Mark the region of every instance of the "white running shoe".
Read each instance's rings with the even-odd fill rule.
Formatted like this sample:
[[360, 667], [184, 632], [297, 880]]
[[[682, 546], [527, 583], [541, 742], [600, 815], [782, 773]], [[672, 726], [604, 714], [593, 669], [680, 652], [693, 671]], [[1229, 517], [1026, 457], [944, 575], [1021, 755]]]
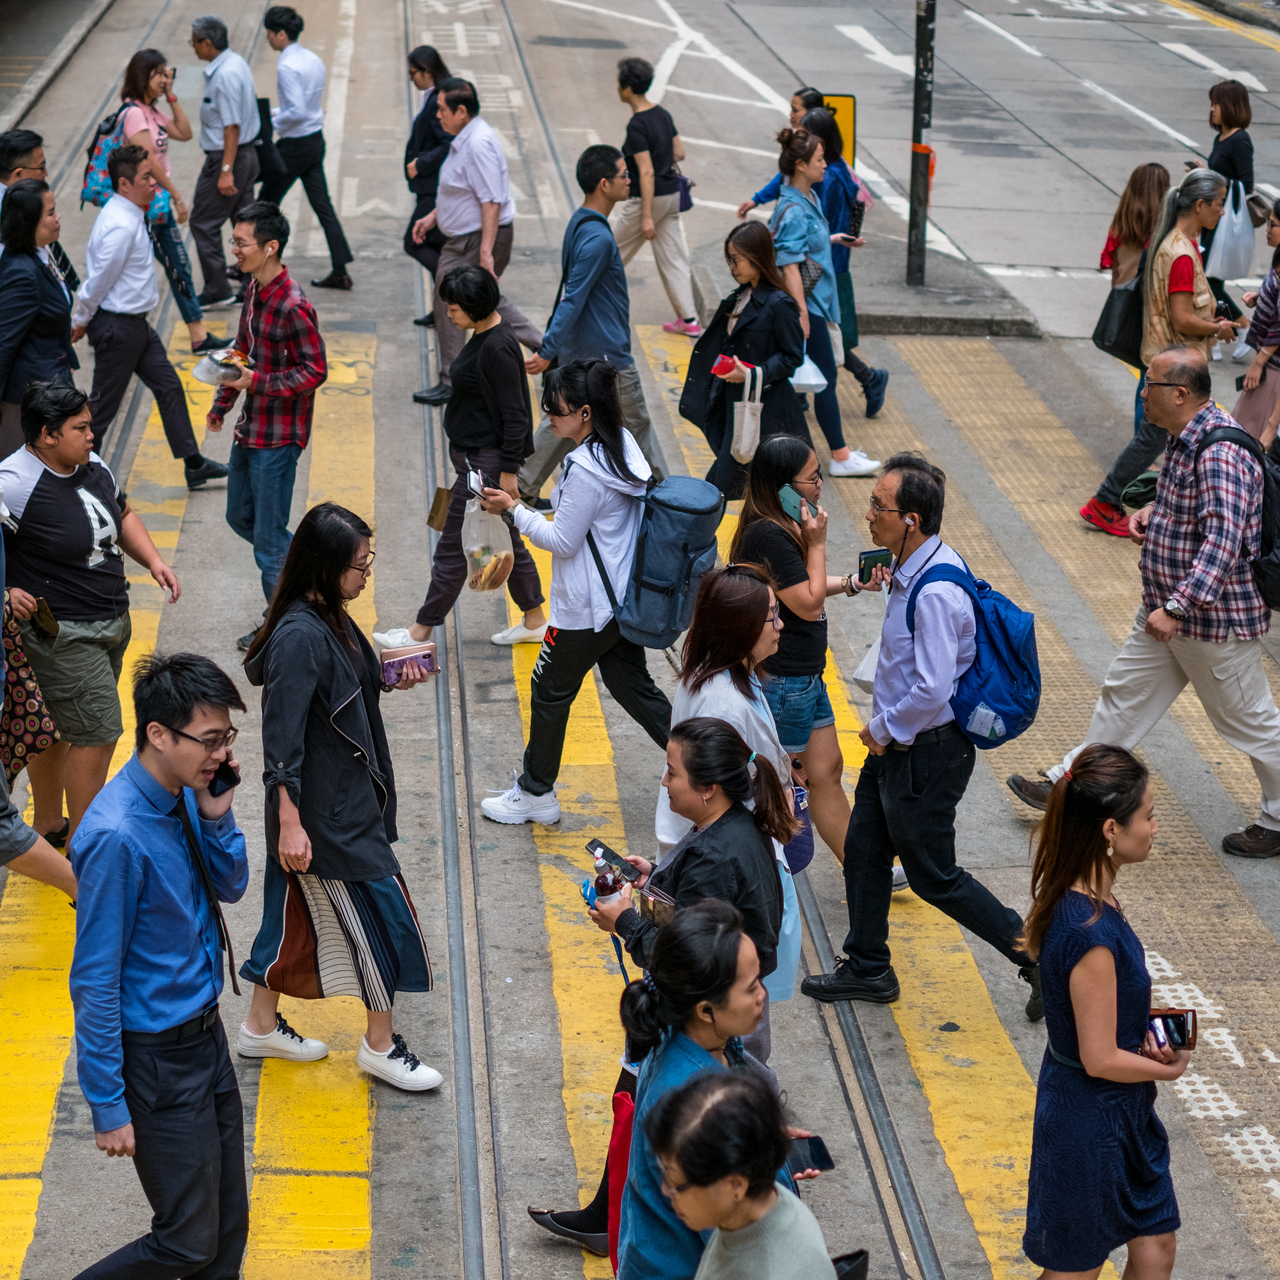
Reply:
[[505, 792], [487, 797], [481, 801], [482, 814], [492, 820], [506, 824], [521, 824], [527, 822], [550, 824], [558, 822], [561, 817], [561, 807], [554, 789], [544, 795], [538, 796], [525, 793], [519, 785], [519, 775], [514, 770], [516, 780], [512, 788]]
[[1214, 361], [1222, 361], [1222, 343], [1216, 340], [1211, 347], [1211, 359]]
[[275, 1030], [265, 1035], [260, 1035], [251, 1031], [242, 1023], [239, 1029], [237, 1041], [237, 1054], [242, 1057], [260, 1059], [275, 1058], [300, 1062], [319, 1061], [328, 1055], [328, 1046], [322, 1041], [303, 1037], [291, 1028], [283, 1016], [277, 1013]]
[[907, 876], [904, 868], [898, 864], [893, 867], [893, 875], [892, 892], [895, 893], [900, 891], [909, 887]]
[[528, 629], [521, 623], [517, 623], [491, 636], [491, 643], [500, 646], [512, 646], [517, 644], [532, 643], [542, 644], [547, 627], [546, 622], [540, 628]]
[[372, 1050], [363, 1036], [357, 1054], [357, 1067], [405, 1091], [426, 1091], [437, 1087], [443, 1083], [443, 1076], [437, 1071], [423, 1063], [410, 1051], [401, 1035], [392, 1034], [393, 1046], [387, 1053]]
[[853, 450], [847, 459], [841, 460], [830, 459], [828, 470], [831, 477], [869, 477], [875, 475], [883, 464], [878, 460], [869, 459], [863, 450]]
[[1238, 363], [1251, 363], [1257, 353], [1245, 342], [1243, 338], [1240, 338], [1233, 349], [1232, 360]]
[[416, 643], [413, 638], [408, 628], [401, 627], [391, 629], [385, 632], [372, 632], [373, 641], [381, 648], [392, 648], [408, 646]]

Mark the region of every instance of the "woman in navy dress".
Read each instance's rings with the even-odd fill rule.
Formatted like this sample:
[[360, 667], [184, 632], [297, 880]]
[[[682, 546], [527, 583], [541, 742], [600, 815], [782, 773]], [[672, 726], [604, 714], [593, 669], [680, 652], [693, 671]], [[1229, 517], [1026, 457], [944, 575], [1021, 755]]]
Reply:
[[1094, 744], [1084, 750], [1051, 792], [1033, 870], [1033, 905], [1026, 923], [1024, 946], [1039, 962], [1049, 1041], [1038, 1082], [1024, 1250], [1031, 1261], [1044, 1268], [1041, 1280], [1070, 1277], [1094, 1280], [1113, 1249], [1128, 1244], [1127, 1280], [1168, 1280], [1174, 1264], [1179, 1213], [1172, 1185], [1168, 1136], [1155, 1112], [1156, 1080], [1175, 1081], [1186, 1068], [1191, 1053], [1158, 1046], [1148, 1027], [1151, 987], [1142, 946], [1112, 893], [1121, 866], [1146, 860], [1158, 829], [1147, 769], [1126, 749]]

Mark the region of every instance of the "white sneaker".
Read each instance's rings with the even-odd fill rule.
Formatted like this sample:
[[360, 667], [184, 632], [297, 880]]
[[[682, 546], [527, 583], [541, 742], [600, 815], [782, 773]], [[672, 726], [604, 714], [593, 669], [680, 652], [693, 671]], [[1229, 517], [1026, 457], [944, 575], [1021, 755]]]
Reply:
[[408, 646], [416, 643], [413, 638], [408, 628], [392, 628], [384, 633], [372, 632], [372, 640], [382, 648], [392, 648]]
[[893, 875], [892, 892], [896, 893], [909, 887], [907, 876], [904, 868], [898, 864], [893, 867]]
[[408, 1049], [402, 1036], [393, 1033], [393, 1047], [385, 1053], [372, 1050], [363, 1036], [357, 1054], [357, 1067], [405, 1091], [426, 1091], [437, 1087], [443, 1083], [443, 1076], [437, 1071], [423, 1063]]
[[482, 814], [492, 820], [506, 824], [521, 824], [528, 821], [551, 825], [561, 819], [561, 807], [554, 790], [539, 797], [524, 792], [519, 784], [517, 772], [514, 786], [505, 792], [487, 797], [481, 801]]
[[237, 1041], [237, 1052], [240, 1057], [263, 1059], [274, 1058], [302, 1062], [318, 1061], [326, 1057], [329, 1051], [327, 1045], [322, 1041], [303, 1037], [291, 1028], [282, 1015], [276, 1013], [276, 1029], [264, 1036], [251, 1031], [242, 1023], [239, 1029]]
[[849, 458], [839, 461], [831, 458], [828, 468], [829, 475], [833, 477], [869, 477], [875, 475], [883, 464], [878, 460], [869, 459], [861, 449], [850, 452]]
[[1215, 341], [1212, 346], [1211, 351], [1211, 359], [1214, 361], [1222, 361], [1222, 343]]
[[1251, 363], [1257, 353], [1241, 338], [1237, 342], [1233, 350], [1232, 357], [1233, 361], [1240, 363]]
[[547, 627], [546, 622], [540, 628], [528, 629], [521, 623], [517, 623], [491, 636], [491, 644], [505, 646], [527, 643], [534, 643], [541, 644], [544, 638]]

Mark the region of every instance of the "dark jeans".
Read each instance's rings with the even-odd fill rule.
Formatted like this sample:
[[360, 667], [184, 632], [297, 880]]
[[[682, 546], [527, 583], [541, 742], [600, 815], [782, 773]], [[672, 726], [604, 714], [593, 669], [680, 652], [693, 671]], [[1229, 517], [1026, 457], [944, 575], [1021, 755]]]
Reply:
[[1164, 453], [1169, 437], [1167, 431], [1145, 420], [1145, 412], [1141, 396], [1147, 370], [1142, 367], [1135, 399], [1135, 430], [1132, 439], [1115, 461], [1095, 496], [1098, 500], [1118, 507], [1122, 506], [1122, 495], [1125, 488], [1152, 465], [1154, 461]]
[[[457, 474], [452, 490], [447, 518], [432, 562], [431, 581], [425, 600], [416, 617], [418, 625], [433, 627], [442, 625], [468, 578], [468, 564], [462, 547], [461, 534], [466, 504], [470, 498], [466, 480], [467, 465], [497, 479], [501, 471], [500, 449], [485, 448], [463, 451], [450, 445], [450, 458]], [[512, 528], [511, 537], [514, 554], [514, 566], [506, 585], [514, 601], [522, 611], [527, 612], [544, 602], [537, 568], [518, 531]]]
[[196, 295], [189, 256], [183, 243], [182, 230], [172, 212], [160, 223], [148, 221], [147, 225], [153, 247], [154, 256], [160, 263], [170, 284], [177, 307], [184, 322], [190, 324], [202, 320], [202, 310]]
[[132, 1117], [136, 1143], [134, 1165], [153, 1214], [151, 1231], [80, 1273], [76, 1280], [161, 1280], [190, 1276], [194, 1280], [237, 1280], [248, 1236], [248, 1201], [245, 1172], [242, 1104], [222, 1022], [218, 1020], [210, 1031], [180, 1043], [162, 1046], [123, 1045], [124, 1095]]
[[436, 196], [431, 194], [417, 194], [414, 212], [407, 225], [403, 242], [404, 252], [417, 261], [435, 277], [441, 250], [447, 239], [437, 227], [433, 227], [427, 234], [423, 242], [419, 244], [414, 241], [412, 232], [414, 224], [436, 208]]
[[258, 179], [259, 163], [256, 146], [252, 142], [239, 146], [233, 165], [232, 176], [237, 193], [225, 197], [218, 189], [217, 183], [221, 175], [223, 151], [208, 152], [198, 177], [190, 214], [190, 226], [203, 273], [205, 294], [210, 297], [225, 297], [234, 293], [226, 275], [226, 253], [222, 238], [222, 228], [229, 220], [233, 223], [239, 212], [254, 201], [253, 184]]
[[814, 397], [814, 415], [829, 447], [833, 452], [847, 446], [843, 435], [837, 391], [837, 366], [826, 321], [811, 311], [810, 316], [810, 332], [805, 349], [827, 381], [825, 390]]
[[300, 445], [291, 444], [273, 448], [246, 448], [236, 441], [232, 447], [229, 462], [226, 519], [233, 531], [252, 544], [256, 563], [260, 571], [264, 595], [269, 603], [284, 563], [291, 539], [288, 527], [297, 462], [301, 452]]
[[106, 435], [115, 418], [134, 372], [154, 394], [170, 449], [175, 458], [187, 458], [199, 452], [191, 422], [186, 393], [159, 337], [144, 315], [125, 315], [99, 309], [87, 325], [87, 337], [96, 357], [90, 403], [95, 451], [103, 455]]
[[894, 857], [900, 858], [914, 893], [968, 929], [1020, 966], [1031, 962], [1013, 943], [1022, 930], [1022, 918], [955, 862], [955, 812], [972, 774], [976, 753], [974, 745], [953, 725], [944, 728], [940, 741], [919, 742], [903, 752], [891, 747], [881, 756], [868, 755], [859, 776], [851, 821], [846, 834], [844, 871], [850, 926], [843, 948], [858, 977], [882, 975], [892, 962], [887, 940]]
[[276, 140], [276, 147], [286, 168], [286, 174], [265, 177], [260, 190], [260, 199], [279, 204], [295, 181], [301, 181], [309, 203], [324, 232], [334, 273], [340, 273], [354, 259], [331, 201], [323, 166], [326, 148], [323, 132], [318, 132], [301, 138], [280, 138]]
[[647, 670], [644, 647], [622, 638], [615, 618], [601, 631], [548, 628], [532, 675], [530, 732], [519, 786], [531, 795], [543, 795], [552, 790], [559, 771], [568, 717], [585, 676], [597, 665], [608, 691], [664, 752], [668, 741], [672, 707]]

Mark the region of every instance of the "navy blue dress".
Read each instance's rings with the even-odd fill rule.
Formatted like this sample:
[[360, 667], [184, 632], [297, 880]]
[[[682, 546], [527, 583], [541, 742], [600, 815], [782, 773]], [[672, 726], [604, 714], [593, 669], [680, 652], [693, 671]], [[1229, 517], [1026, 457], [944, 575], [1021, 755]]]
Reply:
[[[1153, 1082], [1119, 1083], [1091, 1077], [1084, 1070], [1059, 1063], [1046, 1049], [1038, 1082], [1024, 1250], [1033, 1264], [1057, 1271], [1086, 1271], [1102, 1265], [1112, 1250], [1136, 1237], [1168, 1233], [1181, 1225], [1170, 1173], [1168, 1133], [1155, 1113], [1156, 1087]], [[1123, 915], [1105, 904], [1101, 918], [1090, 925], [1094, 907], [1086, 895], [1070, 890], [1059, 904], [1041, 949], [1040, 969], [1049, 1041], [1060, 1055], [1079, 1061], [1079, 1047], [1069, 990], [1070, 972], [1091, 948], [1104, 945], [1114, 954], [1117, 982], [1117, 1045], [1136, 1053], [1148, 1027], [1151, 985], [1142, 945]]]

